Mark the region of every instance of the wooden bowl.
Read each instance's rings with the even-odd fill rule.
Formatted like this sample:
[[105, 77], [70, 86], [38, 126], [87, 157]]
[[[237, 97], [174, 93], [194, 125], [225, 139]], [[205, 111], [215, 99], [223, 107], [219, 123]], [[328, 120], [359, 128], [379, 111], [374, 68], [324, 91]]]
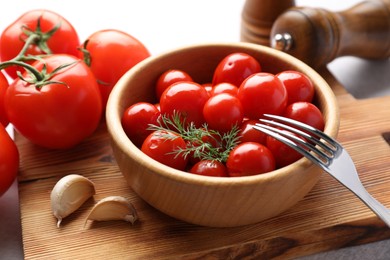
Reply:
[[256, 57], [261, 64], [263, 71], [275, 73], [285, 70], [295, 70], [303, 72], [313, 81], [316, 91], [316, 102], [322, 111], [326, 122], [325, 132], [334, 138], [338, 134], [339, 116], [338, 107], [335, 96], [325, 80], [312, 69], [294, 57], [270, 48], [249, 43], [224, 43], [222, 44], [208, 44], [185, 47], [146, 59], [134, 67], [121, 78], [111, 93], [106, 110], [106, 118], [109, 133], [112, 139], [112, 148], [118, 165], [129, 185], [139, 196], [152, 206], [168, 215], [180, 220], [195, 224], [216, 227], [230, 227], [255, 223], [275, 216], [290, 208], [305, 196], [318, 181], [322, 171], [304, 158], [286, 167], [264, 174], [254, 176], [225, 178], [200, 176], [177, 170], [164, 165], [152, 159], [143, 153], [128, 139], [121, 125], [121, 117], [126, 108], [132, 104], [140, 101], [157, 102], [155, 98], [155, 83], [160, 74], [169, 69], [181, 69], [189, 73], [196, 82], [203, 83], [210, 82], [215, 68], [222, 58], [234, 52], [244, 52]]

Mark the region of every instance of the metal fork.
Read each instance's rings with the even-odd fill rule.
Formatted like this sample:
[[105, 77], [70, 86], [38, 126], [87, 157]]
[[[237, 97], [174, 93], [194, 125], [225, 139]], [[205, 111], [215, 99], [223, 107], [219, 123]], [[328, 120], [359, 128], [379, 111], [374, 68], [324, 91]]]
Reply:
[[[271, 136], [294, 149], [320, 167], [352, 192], [363, 202], [380, 218], [390, 227], [390, 213], [388, 209], [369, 194], [362, 184], [360, 180], [353, 161], [345, 149], [334, 139], [327, 135], [323, 132], [306, 124], [285, 117], [266, 114], [254, 128]], [[301, 137], [298, 137], [287, 132], [293, 133]], [[288, 132], [282, 131], [287, 130]]]

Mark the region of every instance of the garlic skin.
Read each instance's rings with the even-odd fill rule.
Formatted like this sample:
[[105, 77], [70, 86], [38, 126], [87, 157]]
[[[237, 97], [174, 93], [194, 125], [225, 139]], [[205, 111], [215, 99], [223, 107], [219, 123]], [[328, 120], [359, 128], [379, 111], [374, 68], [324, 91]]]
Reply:
[[133, 224], [138, 218], [137, 212], [131, 202], [127, 199], [123, 197], [119, 196], [110, 196], [101, 200], [93, 207], [86, 220], [85, 223], [86, 224], [88, 220], [104, 221], [115, 220], [123, 220], [129, 222]]
[[65, 176], [58, 181], [51, 192], [50, 198], [51, 202], [51, 208], [54, 216], [58, 219], [57, 226], [59, 229], [62, 219], [66, 217], [75, 211], [88, 199], [95, 194], [95, 188], [93, 182], [87, 178], [80, 175], [74, 174], [69, 175]]

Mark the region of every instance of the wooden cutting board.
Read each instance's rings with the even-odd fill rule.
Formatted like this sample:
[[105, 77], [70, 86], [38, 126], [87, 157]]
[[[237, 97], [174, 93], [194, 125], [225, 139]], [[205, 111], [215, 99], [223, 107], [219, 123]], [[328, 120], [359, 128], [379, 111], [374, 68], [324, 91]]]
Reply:
[[[26, 259], [174, 259], [182, 258], [189, 259], [277, 258], [287, 259], [343, 247], [368, 243], [374, 241], [390, 238], [390, 230], [359, 200], [350, 192], [325, 173], [311, 192], [295, 206], [280, 216], [252, 225], [233, 228], [211, 228], [192, 225], [174, 219], [156, 210], [140, 199], [126, 184], [113, 158], [105, 125], [102, 123], [96, 134], [74, 149], [66, 151], [54, 151], [36, 147], [22, 137], [17, 135], [16, 141], [21, 155], [21, 165], [19, 177], [19, 191], [24, 252]], [[338, 138], [352, 156], [362, 181], [369, 192], [386, 206], [390, 207], [390, 150], [385, 138], [390, 139], [390, 96], [363, 100], [357, 100], [347, 93], [328, 71], [322, 71], [322, 75], [332, 87], [339, 100], [341, 116], [341, 124]], [[61, 228], [56, 228], [56, 220], [51, 213], [49, 198], [51, 190], [60, 177], [72, 173], [81, 174], [89, 178], [95, 183], [97, 192], [95, 196], [74, 213], [63, 221]], [[85, 218], [95, 202], [109, 195], [121, 195], [130, 199], [138, 211], [140, 220], [133, 225], [120, 221], [89, 223], [84, 227]]]

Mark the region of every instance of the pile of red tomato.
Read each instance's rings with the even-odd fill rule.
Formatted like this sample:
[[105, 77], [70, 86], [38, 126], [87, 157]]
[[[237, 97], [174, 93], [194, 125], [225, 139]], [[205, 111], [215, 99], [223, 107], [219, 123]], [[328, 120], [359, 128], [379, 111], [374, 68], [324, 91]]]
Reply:
[[58, 14], [48, 10], [33, 10], [22, 15], [2, 32], [0, 38], [0, 140], [1, 144], [0, 155], [0, 196], [6, 191], [15, 178], [18, 169], [19, 159], [17, 148], [4, 129], [10, 123], [22, 135], [37, 145], [51, 149], [67, 149], [76, 146], [95, 131], [101, 121], [109, 93], [120, 77], [128, 70], [142, 60], [150, 56], [149, 51], [140, 41], [125, 32], [113, 29], [94, 32], [85, 41], [81, 42], [76, 30], [68, 20]]
[[[282, 71], [276, 75], [262, 71], [261, 64], [250, 55], [243, 53], [232, 53], [223, 59], [215, 69], [213, 77], [210, 84], [200, 84], [194, 81], [189, 74], [184, 71], [173, 69], [167, 71], [160, 76], [155, 87], [158, 104], [154, 104], [143, 102], [136, 103], [127, 108], [122, 117], [122, 124], [127, 135], [145, 154], [162, 163], [177, 169], [201, 175], [225, 177], [246, 176], [265, 173], [287, 165], [299, 159], [301, 155], [282, 143], [252, 128], [264, 114], [282, 115], [303, 122], [321, 130], [324, 128], [324, 120], [321, 112], [317, 106], [312, 103], [315, 92], [314, 86], [308, 77], [302, 73], [295, 71]], [[193, 152], [201, 144], [205, 150], [196, 157]]]

